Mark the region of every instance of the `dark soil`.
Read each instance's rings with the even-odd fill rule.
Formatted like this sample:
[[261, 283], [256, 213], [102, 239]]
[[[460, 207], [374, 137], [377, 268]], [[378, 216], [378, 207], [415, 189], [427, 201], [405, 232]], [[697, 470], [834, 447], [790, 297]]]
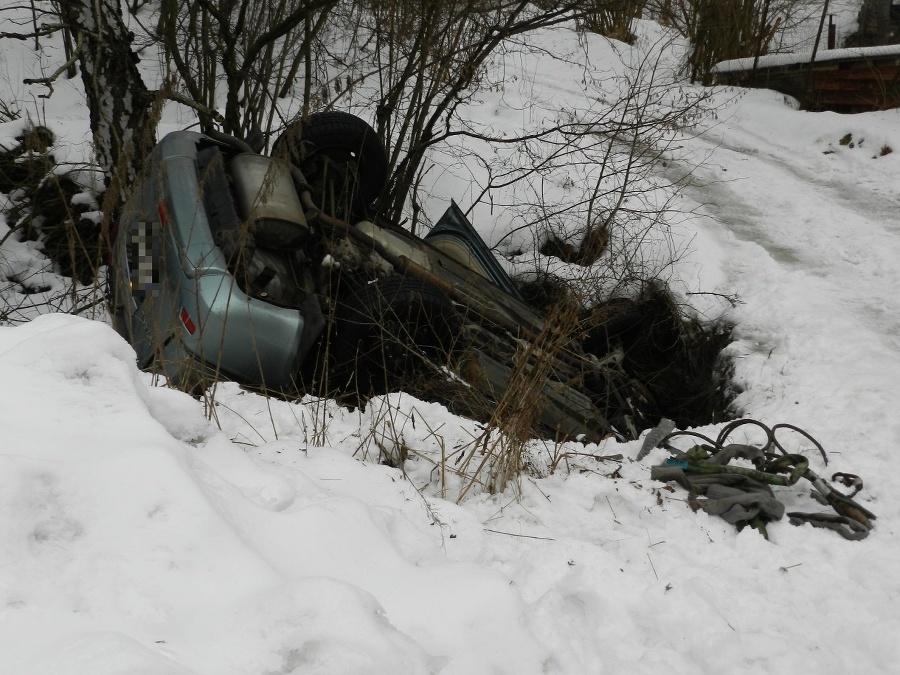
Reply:
[[90, 284], [104, 259], [105, 247], [100, 228], [94, 221], [83, 216], [94, 208], [88, 203], [73, 204], [73, 198], [85, 190], [68, 173], [58, 173], [55, 158], [49, 151], [55, 140], [53, 133], [45, 127], [32, 127], [17, 138], [18, 144], [12, 148], [0, 148], [0, 191], [11, 195], [11, 206], [5, 214], [20, 240], [34, 240], [43, 242], [44, 252], [58, 267], [60, 273], [78, 280], [82, 284]]
[[[730, 381], [732, 367], [723, 351], [731, 342], [732, 326], [726, 323], [703, 322], [685, 315], [669, 291], [660, 284], [649, 284], [646, 290], [635, 299], [613, 299], [583, 314], [584, 336], [582, 343], [585, 350], [601, 358], [620, 348], [624, 353], [622, 367], [628, 376], [642, 385], [650, 395], [640, 411], [651, 427], [662, 417], [672, 419], [681, 428], [715, 423], [735, 417], [731, 405], [736, 393]], [[539, 281], [522, 284], [519, 290], [532, 305], [543, 310], [575, 301], [565, 283], [550, 277]]]

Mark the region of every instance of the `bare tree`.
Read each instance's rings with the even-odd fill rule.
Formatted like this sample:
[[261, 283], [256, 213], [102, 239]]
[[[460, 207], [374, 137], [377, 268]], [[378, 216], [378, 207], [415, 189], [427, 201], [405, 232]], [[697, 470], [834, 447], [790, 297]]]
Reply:
[[90, 115], [96, 158], [106, 177], [107, 187], [117, 189], [130, 184], [138, 174], [145, 153], [153, 144], [155, 125], [151, 112], [153, 97], [144, 84], [137, 67], [137, 58], [132, 49], [132, 36], [124, 24], [119, 0], [58, 0], [56, 4], [64, 29], [73, 36], [76, 47], [72, 56], [79, 64]]
[[[490, 59], [507, 46], [509, 41], [536, 31], [578, 20], [594, 10], [595, 3], [582, 0], [536, 4], [526, 0], [500, 0], [493, 2], [474, 0], [397, 0], [389, 2], [365, 2], [347, 6], [344, 26], [354, 26], [353, 34], [341, 36], [346, 48], [345, 60], [351, 63], [374, 64], [373, 70], [362, 66], [350, 74], [349, 82], [355, 86], [342, 88], [337, 98], [353, 103], [363, 99], [375, 112], [376, 129], [389, 149], [392, 174], [381, 200], [381, 212], [390, 219], [399, 220], [403, 215], [410, 194], [419, 179], [427, 152], [459, 132], [455, 111], [481, 87], [490, 85], [485, 78]], [[410, 227], [414, 230], [419, 217], [419, 205], [413, 200]]]
[[490, 142], [501, 147], [501, 152], [484, 153], [483, 167], [489, 178], [478, 197], [502, 209], [516, 209], [520, 225], [510, 229], [496, 245], [506, 251], [525, 251], [531, 248], [545, 255], [534, 259], [531, 274], [556, 278], [558, 282], [577, 289], [585, 304], [591, 305], [621, 294], [628, 294], [657, 279], [674, 263], [679, 253], [669, 244], [669, 228], [677, 216], [677, 195], [692, 171], [677, 160], [679, 135], [707, 114], [710, 106], [708, 90], [676, 87], [661, 60], [666, 46], [659, 43], [640, 59], [621, 69], [621, 74], [584, 75], [584, 86], [591, 100], [605, 102], [601, 105], [559, 106], [559, 122], [535, 129], [529, 137], [512, 139], [489, 138]]
[[723, 60], [757, 56], [768, 53], [776, 43], [779, 35], [796, 27], [799, 23], [808, 19], [816, 10], [802, 0], [648, 0], [648, 8], [660, 21], [675, 28], [679, 33], [690, 41], [692, 48], [688, 58], [688, 67], [691, 80], [709, 84], [711, 80], [710, 71], [715, 64]]
[[[354, 2], [347, 0], [196, 0], [160, 0], [159, 4], [133, 2], [128, 9], [139, 12], [149, 44], [161, 45], [164, 62], [170, 64], [174, 81], [154, 98], [142, 82], [119, 0], [71, 0], [59, 3], [59, 16], [74, 38], [72, 58], [80, 63], [91, 114], [99, 162], [122, 196], [137, 171], [154, 129], [152, 101], [170, 98], [195, 108], [202, 124], [219, 123], [226, 131], [246, 138], [254, 128], [277, 131], [290, 115], [336, 106], [368, 111], [389, 152], [392, 173], [380, 200], [380, 215], [399, 223], [406, 216], [413, 231], [422, 217], [417, 187], [431, 165], [429, 155], [435, 148], [481, 143], [498, 149], [513, 164], [484, 166], [491, 176], [481, 196], [487, 198], [513, 183], [522, 182], [517, 207], [541, 227], [544, 242], [555, 228], [575, 248], [574, 261], [586, 265], [599, 257], [616, 227], [627, 221], [651, 223], [654, 204], [640, 205], [637, 186], [661, 156], [661, 132], [680, 125], [700, 107], [689, 97], [666, 108], [661, 98], [669, 83], [649, 85], [647, 73], [656, 73], [655, 64], [641, 64], [632, 82], [623, 84], [616, 105], [583, 110], [561, 108], [557, 121], [522, 134], [502, 134], [465, 123], [458, 113], [477, 92], [505, 86], [491, 79], [490, 65], [513, 50], [528, 51], [530, 33], [568, 23], [585, 27], [605, 12], [613, 27], [641, 8], [639, 3], [596, 0], [531, 3], [524, 0], [401, 0]], [[537, 185], [564, 164], [574, 171], [583, 166], [585, 191], [569, 203], [548, 202]], [[459, 161], [481, 161], [473, 151]], [[118, 180], [115, 167], [129, 167]]]
[[892, 9], [897, 4], [889, 0], [862, 0], [858, 15], [858, 30], [852, 37], [852, 41], [855, 46], [864, 46], [890, 44], [900, 41], [900, 33], [897, 29], [897, 19], [891, 17]]
[[[285, 96], [296, 78], [302, 75], [307, 87], [311, 84], [312, 43], [315, 35], [321, 31], [338, 0], [161, 0], [157, 24], [150, 34], [163, 45], [165, 56], [178, 75], [177, 94], [169, 95], [197, 108], [203, 127], [215, 121], [228, 133], [244, 138], [255, 128], [269, 129], [276, 110], [276, 98]], [[216, 113], [223, 100], [224, 115]]]
[[589, 12], [581, 21], [584, 28], [602, 35], [628, 43], [632, 43], [635, 38], [633, 31], [634, 20], [641, 16], [647, 0], [593, 0], [593, 11]]

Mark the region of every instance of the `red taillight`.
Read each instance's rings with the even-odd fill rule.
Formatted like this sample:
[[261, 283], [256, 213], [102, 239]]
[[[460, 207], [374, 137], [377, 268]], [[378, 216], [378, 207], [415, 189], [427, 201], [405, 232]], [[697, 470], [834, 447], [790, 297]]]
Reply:
[[180, 314], [180, 318], [186, 330], [192, 335], [196, 332], [196, 327], [186, 309], [182, 308]]
[[160, 224], [162, 228], [166, 227], [168, 220], [168, 206], [166, 201], [163, 200], [158, 203], [158, 211], [160, 218]]

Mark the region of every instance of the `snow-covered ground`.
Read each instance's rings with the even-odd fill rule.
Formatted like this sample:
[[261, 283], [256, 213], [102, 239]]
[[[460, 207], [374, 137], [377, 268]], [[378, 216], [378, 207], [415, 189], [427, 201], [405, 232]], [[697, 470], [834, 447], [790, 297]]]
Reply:
[[[532, 444], [535, 465], [558, 467], [551, 475], [528, 476], [499, 496], [472, 488], [452, 470], [472, 450], [478, 427], [437, 407], [397, 393], [359, 412], [318, 400], [294, 404], [269, 400], [224, 383], [206, 403], [158, 386], [135, 368], [131, 348], [102, 322], [54, 313], [0, 332], [0, 673], [92, 675], [458, 674], [729, 673], [892, 673], [900, 660], [900, 602], [897, 468], [890, 463], [900, 443], [900, 111], [846, 115], [798, 112], [779, 93], [722, 89], [715, 115], [683, 137], [676, 161], [694, 172], [680, 203], [685, 216], [678, 226], [690, 249], [674, 273], [700, 312], [736, 322], [735, 378], [742, 390], [736, 403], [750, 418], [800, 425], [822, 442], [831, 462], [826, 470], [801, 436], [779, 436], [790, 450], [804, 450], [821, 475], [848, 470], [866, 480], [859, 500], [879, 517], [868, 539], [850, 543], [831, 531], [771, 523], [769, 540], [687, 507], [684, 493], [651, 481], [649, 468], [666, 457], [660, 449], [635, 462], [641, 443], [589, 447]], [[799, 486], [775, 489], [791, 510], [820, 510]], [[39, 264], [33, 248], [3, 245], [3, 265]], [[401, 471], [380, 464], [378, 447], [407, 456]], [[543, 73], [541, 86], [573, 87], [561, 71], [556, 79]], [[48, 115], [66, 129], [68, 110]], [[736, 308], [720, 296], [737, 296]]]

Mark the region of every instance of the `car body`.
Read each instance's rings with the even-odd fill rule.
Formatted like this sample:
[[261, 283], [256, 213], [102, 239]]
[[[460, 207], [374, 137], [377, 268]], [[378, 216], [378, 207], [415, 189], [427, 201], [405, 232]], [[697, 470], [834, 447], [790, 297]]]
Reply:
[[[489, 418], [517, 373], [542, 371], [542, 402], [534, 424], [536, 434], [596, 441], [611, 434], [627, 438], [636, 435], [625, 407], [609, 421], [610, 397], [596, 393], [614, 370], [614, 358], [602, 363], [573, 344], [542, 356], [536, 342], [547, 334], [544, 320], [521, 299], [513, 283], [456, 205], [452, 204], [427, 237], [419, 238], [392, 224], [362, 220], [351, 224], [320, 209], [309, 183], [293, 162], [255, 153], [247, 145], [218, 133], [182, 131], [164, 136], [149, 156], [144, 174], [124, 206], [113, 243], [109, 279], [111, 308], [117, 330], [134, 346], [139, 366], [162, 374], [187, 390], [224, 377], [271, 393], [354, 392], [361, 398], [406, 384], [400, 363], [409, 357], [446, 380], [433, 397], [466, 414]], [[386, 360], [383, 370], [394, 378], [362, 377], [364, 353], [375, 343], [380, 347], [366, 359], [372, 374]], [[400, 339], [385, 337], [384, 326], [392, 324]], [[540, 358], [549, 359], [549, 368], [535, 368]], [[456, 404], [445, 394], [456, 388]]]
[[149, 157], [147, 176], [124, 207], [114, 245], [114, 303], [117, 328], [134, 347], [142, 369], [152, 365], [175, 380], [186, 377], [191, 368], [277, 389], [287, 385], [305, 333], [317, 330], [298, 308], [282, 307], [244, 292], [230, 272], [224, 254], [214, 240], [197, 168], [197, 153], [207, 138], [195, 132], [177, 132], [164, 137]]

